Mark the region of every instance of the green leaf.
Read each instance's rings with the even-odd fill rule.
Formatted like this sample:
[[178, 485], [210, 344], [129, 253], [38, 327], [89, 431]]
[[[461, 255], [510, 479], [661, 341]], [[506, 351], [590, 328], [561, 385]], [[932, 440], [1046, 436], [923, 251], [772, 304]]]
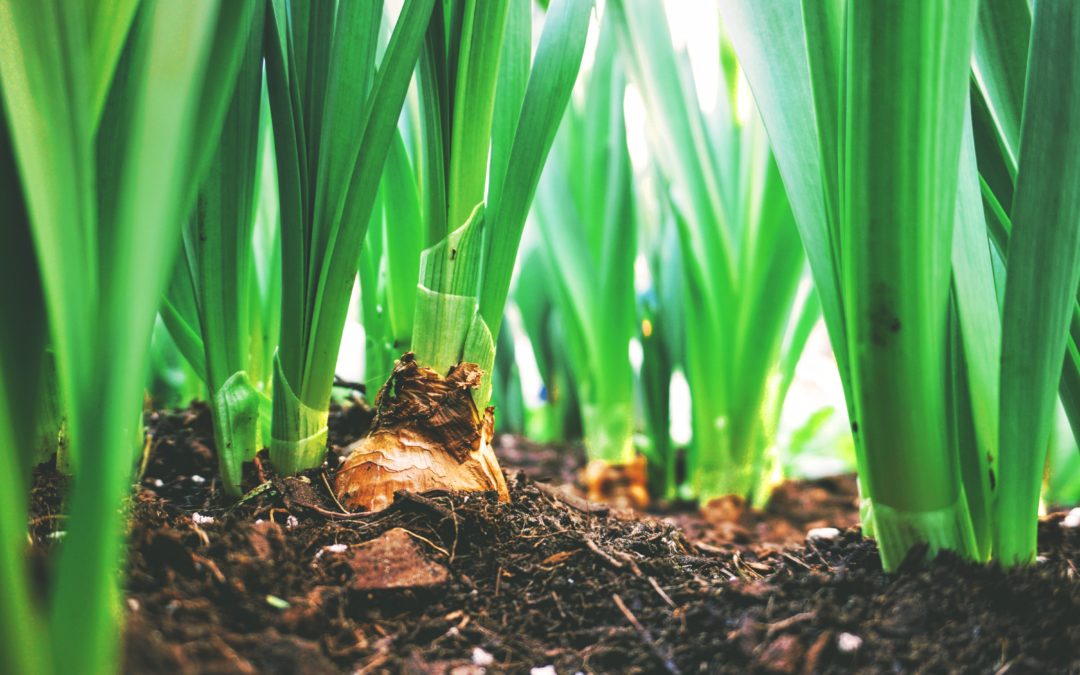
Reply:
[[1038, 501], [1044, 462], [1049, 440], [1055, 400], [1080, 273], [1080, 121], [1074, 113], [1080, 105], [1080, 88], [1061, 84], [1073, 82], [1080, 63], [1080, 7], [1073, 3], [1038, 2], [1035, 6], [1021, 136], [1019, 166], [1012, 216], [1013, 228], [1009, 246], [1002, 335], [1000, 484], [995, 545], [1004, 564], [1026, 564], [1035, 558]]
[[1005, 158], [1011, 176], [1015, 181], [1020, 147], [1021, 120], [1025, 86], [1029, 36], [1031, 25], [1031, 12], [1028, 0], [995, 0], [980, 3], [973, 59], [973, 75], [984, 97], [1000, 143], [1000, 150]]
[[480, 312], [494, 337], [498, 335], [523, 226], [542, 170], [581, 64], [592, 5], [588, 0], [556, 0], [551, 3], [537, 49], [514, 135], [506, 176], [502, 183], [490, 188], [488, 199], [484, 275], [480, 296]]
[[280, 470], [291, 472], [319, 465], [323, 452], [314, 446], [325, 440], [325, 423], [336, 363], [357, 264], [377, 197], [385, 159], [394, 139], [396, 125], [434, 4], [433, 0], [408, 0], [402, 9], [376, 73], [375, 66], [380, 3], [325, 3], [309, 12], [305, 3], [279, 0], [273, 4], [271, 40], [266, 53], [268, 89], [274, 123], [280, 195], [283, 255], [281, 337], [275, 369], [273, 434], [271, 458]]
[[873, 501], [876, 534], [884, 568], [895, 569], [914, 545], [924, 541], [932, 552], [945, 547], [972, 556], [975, 544], [946, 414], [946, 329], [953, 232], [976, 3], [927, 1], [849, 4], [847, 15], [847, 59], [841, 238], [848, 341], [857, 422], [866, 452], [866, 476]]

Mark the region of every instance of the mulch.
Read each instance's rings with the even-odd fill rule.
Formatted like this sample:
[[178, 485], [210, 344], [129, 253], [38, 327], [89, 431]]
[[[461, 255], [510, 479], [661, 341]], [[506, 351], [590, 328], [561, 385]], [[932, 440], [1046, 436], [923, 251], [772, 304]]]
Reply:
[[[124, 668], [129, 673], [479, 673], [904, 672], [1036, 673], [1080, 671], [1080, 530], [1062, 527], [1062, 514], [1047, 517], [1040, 525], [1040, 563], [1021, 572], [973, 565], [950, 555], [884, 575], [873, 542], [862, 538], [855, 522], [852, 478], [785, 484], [762, 512], [722, 501], [693, 512], [636, 513], [585, 502], [575, 490], [539, 479], [573, 475], [572, 453], [530, 453], [523, 440], [503, 439], [511, 503], [484, 494], [398, 493], [391, 508], [376, 514], [345, 516], [328, 491], [339, 449], [365, 426], [364, 411], [352, 408], [333, 414], [328, 465], [297, 478], [278, 478], [262, 460], [247, 475], [248, 496], [238, 504], [221, 493], [207, 410], [199, 406], [149, 415], [153, 454], [130, 503]], [[66, 480], [45, 464], [37, 469], [31, 503], [32, 558], [42, 593], [56, 546], [61, 546]], [[806, 541], [805, 530], [832, 524], [842, 531]]]

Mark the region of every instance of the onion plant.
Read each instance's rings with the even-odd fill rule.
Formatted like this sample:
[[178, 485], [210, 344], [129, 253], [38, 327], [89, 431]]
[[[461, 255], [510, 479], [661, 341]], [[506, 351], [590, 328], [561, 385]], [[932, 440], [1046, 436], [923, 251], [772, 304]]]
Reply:
[[[630, 157], [627, 149], [623, 105], [626, 77], [617, 55], [614, 13], [605, 11], [591, 72], [580, 82], [584, 95], [579, 105], [570, 104], [539, 186], [534, 212], [540, 232], [555, 301], [561, 322], [563, 342], [578, 393], [589, 461], [605, 464], [625, 464], [634, 459], [634, 372], [629, 356], [630, 339], [637, 333], [634, 279], [636, 224]], [[544, 286], [531, 276], [529, 285]]]
[[684, 369], [686, 346], [683, 294], [682, 264], [677, 227], [669, 203], [663, 192], [666, 188], [656, 168], [651, 171], [654, 197], [651, 205], [639, 198], [640, 228], [639, 245], [644, 253], [650, 280], [645, 290], [638, 295], [639, 338], [642, 349], [642, 358], [638, 378], [638, 388], [648, 442], [640, 447], [648, 461], [648, 478], [651, 493], [668, 500], [693, 497], [693, 492], [679, 468], [679, 450], [672, 440], [672, 384], [675, 373]]
[[[255, 263], [255, 223], [261, 187], [274, 196], [262, 166], [270, 151], [269, 112], [263, 105], [261, 42], [264, 12], [256, 12], [251, 32], [258, 37], [248, 46], [225, 122], [223, 134], [183, 234], [183, 244], [160, 313], [193, 369], [206, 384], [223, 487], [230, 494], [239, 495], [243, 461], [252, 459], [262, 444], [261, 425], [269, 429], [270, 405], [269, 395], [271, 346], [264, 337], [263, 328], [273, 320], [277, 268], [266, 264], [261, 271], [269, 276], [260, 279]], [[272, 239], [259, 249], [275, 250]]]
[[[5, 207], [19, 189], [25, 199], [27, 227], [21, 235], [17, 209], [2, 236], [18, 239], [28, 231], [35, 255], [3, 245], [4, 257], [26, 254], [22, 264], [3, 273], [30, 275], [26, 282], [4, 288], [3, 402], [0, 406], [0, 448], [4, 484], [3, 567], [3, 658], [14, 661], [12, 672], [107, 672], [117, 668], [117, 603], [123, 524], [119, 511], [131, 478], [151, 330], [183, 224], [217, 143], [246, 44], [250, 42], [256, 3], [121, 1], [101, 3], [20, 2], [0, 1], [0, 84], [19, 185], [5, 175]], [[33, 368], [40, 362], [40, 337], [46, 317], [68, 429], [75, 477], [66, 534], [57, 564], [47, 614], [39, 614], [26, 594], [32, 585], [20, 558], [25, 539], [26, 456], [21, 454], [34, 398]], [[35, 314], [35, 261], [45, 316]]]
[[0, 671], [14, 673], [43, 673], [48, 671], [48, 655], [44, 650], [45, 625], [34, 604], [28, 566], [25, 561], [27, 508], [31, 472], [37, 456], [20, 448], [37, 448], [39, 415], [35, 405], [44, 390], [45, 341], [48, 333], [38, 267], [7, 122], [0, 106], [0, 205], [7, 221], [0, 231], [0, 400], [0, 514], [0, 579], [0, 640], [6, 647], [0, 654]]
[[360, 253], [376, 199], [385, 159], [394, 139], [395, 127], [435, 0], [405, 0], [382, 59], [377, 58], [383, 2], [311, 2], [307, 0], [272, 0], [269, 6], [265, 60], [276, 153], [281, 229], [282, 275], [280, 338], [274, 365], [270, 458], [281, 473], [292, 473], [321, 464], [325, 450], [329, 403], [339, 348]]
[[[522, 378], [525, 435], [541, 444], [580, 438], [582, 434], [582, 423], [573, 369], [569, 362], [569, 353], [562, 347], [565, 343], [561, 316], [556, 306], [556, 289], [554, 284], [537, 284], [532, 280], [553, 278], [555, 273], [551, 268], [551, 261], [543, 249], [536, 229], [527, 227], [524, 235], [516, 282], [512, 291], [512, 300], [519, 312], [520, 326], [509, 325], [507, 329], [520, 332], [520, 338], [530, 346], [531, 356], [536, 368], [533, 380]], [[530, 356], [523, 355], [518, 361], [518, 369]], [[500, 410], [505, 403], [500, 398]]]
[[[505, 498], [505, 483], [489, 445], [493, 424], [490, 411], [480, 415], [489, 402], [495, 347], [524, 223], [541, 171], [580, 66], [592, 3], [572, 0], [551, 3], [535, 56], [531, 54], [531, 3], [526, 0], [460, 1], [438, 3], [427, 28], [418, 74], [420, 131], [409, 163], [390, 180], [399, 189], [414, 190], [419, 208], [423, 248], [420, 257], [411, 336], [411, 355], [401, 359], [377, 398], [377, 418], [370, 434], [359, 443], [339, 473], [337, 487], [344, 504], [376, 509], [389, 503], [395, 489], [495, 489]], [[402, 310], [388, 306], [390, 316]]]
[[[1080, 121], [1075, 114], [1080, 98], [1075, 72], [1080, 63], [1080, 8], [1074, 3], [1045, 2], [993, 3], [980, 14], [975, 2], [735, 2], [725, 5], [725, 18], [773, 142], [818, 289], [852, 415], [863, 495], [871, 505], [866, 522], [877, 537], [885, 568], [896, 568], [914, 546], [954, 550], [974, 558], [1021, 564], [1034, 560], [1038, 493], [1080, 273]], [[970, 110], [974, 59], [975, 114]]]
[[736, 97], [736, 69], [721, 70], [716, 111], [707, 117], [699, 106], [687, 55], [674, 47], [662, 5], [646, 0], [617, 0], [612, 3], [618, 17], [623, 52], [654, 131], [651, 147], [666, 180], [679, 235], [686, 330], [685, 370], [692, 397], [694, 439], [687, 462], [691, 493], [702, 499], [731, 493], [757, 499], [765, 497], [767, 450], [773, 443], [781, 406], [795, 366], [820, 311], [814, 295], [797, 293], [807, 265], [792, 211], [764, 129], [755, 113], [740, 117]]

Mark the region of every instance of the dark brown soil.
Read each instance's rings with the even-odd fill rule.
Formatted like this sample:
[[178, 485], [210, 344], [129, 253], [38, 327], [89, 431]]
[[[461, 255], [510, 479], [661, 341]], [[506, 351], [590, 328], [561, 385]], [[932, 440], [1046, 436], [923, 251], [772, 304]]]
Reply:
[[[131, 673], [259, 673], [394, 672], [421, 673], [550, 672], [918, 672], [1039, 673], [1080, 671], [1080, 588], [1075, 561], [1080, 560], [1080, 530], [1061, 528], [1059, 515], [1044, 520], [1039, 534], [1043, 562], [1029, 570], [1009, 573], [947, 557], [891, 575], [882, 574], [874, 546], [850, 527], [837, 538], [784, 547], [751, 542], [761, 523], [784, 519], [792, 530], [836, 520], [841, 526], [851, 523], [851, 494], [845, 483], [785, 487], [764, 515], [743, 510], [734, 521], [744, 533], [724, 535], [715, 516], [632, 516], [587, 503], [510, 469], [510, 504], [498, 504], [492, 495], [400, 494], [391, 509], [371, 516], [342, 517], [319, 470], [299, 479], [278, 479], [262, 464], [248, 478], [256, 493], [235, 505], [220, 493], [205, 410], [150, 415], [155, 450], [131, 504], [125, 667]], [[63, 527], [63, 480], [44, 466], [36, 474], [32, 505], [34, 553], [42, 579]], [[331, 443], [344, 444], [363, 422], [355, 410], [332, 417]]]

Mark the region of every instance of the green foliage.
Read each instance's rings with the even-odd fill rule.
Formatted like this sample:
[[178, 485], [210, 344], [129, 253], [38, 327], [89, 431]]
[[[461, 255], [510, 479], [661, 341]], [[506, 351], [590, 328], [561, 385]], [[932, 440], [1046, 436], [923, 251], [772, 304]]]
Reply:
[[797, 294], [806, 264], [794, 216], [762, 125], [754, 114], [740, 120], [734, 82], [719, 81], [718, 111], [707, 120], [697, 100], [687, 56], [675, 50], [661, 5], [643, 0], [613, 1], [631, 78], [641, 93], [654, 132], [651, 146], [667, 183], [679, 239], [686, 331], [685, 371], [692, 395], [694, 440], [687, 460], [691, 494], [703, 498], [732, 493], [762, 499], [767, 495], [762, 480], [767, 474], [781, 406], [796, 363], [819, 311], [816, 297]]
[[[535, 56], [531, 58], [531, 6], [527, 0], [503, 0], [487, 3], [451, 2], [438, 5], [429, 25], [419, 67], [417, 117], [407, 116], [406, 129], [411, 145], [401, 142], [389, 165], [384, 191], [386, 236], [380, 261], [372, 251], [361, 260], [361, 289], [367, 283], [365, 306], [382, 308], [385, 316], [373, 316], [375, 337], [368, 337], [380, 354], [368, 367], [376, 372], [387, 368], [387, 350], [397, 348], [407, 335], [420, 362], [442, 373], [462, 360], [477, 363], [488, 374], [495, 368], [495, 347], [525, 217], [581, 61], [592, 3], [565, 1], [551, 4]], [[399, 219], [407, 234], [423, 233], [424, 248], [419, 257], [419, 287], [411, 298], [406, 290], [410, 273], [415, 271], [416, 250], [407, 241], [397, 242]], [[487, 377], [474, 395], [480, 407], [488, 405], [492, 381]], [[405, 319], [409, 306], [415, 308], [411, 323]]]
[[[207, 1], [182, 4], [150, 1], [93, 4], [54, 2], [0, 4], [0, 69], [5, 109], [36, 254], [63, 404], [68, 416], [71, 456], [76, 475], [67, 536], [58, 561], [50, 602], [48, 640], [28, 641], [42, 656], [51, 657], [56, 672], [107, 672], [117, 668], [116, 577], [121, 561], [122, 522], [118, 511], [129, 484], [151, 332], [158, 301], [167, 280], [180, 229], [217, 142], [255, 10], [254, 1], [219, 4]], [[4, 441], [6, 453], [19, 446]]]
[[636, 232], [632, 178], [623, 113], [625, 75], [617, 58], [615, 27], [611, 12], [605, 13], [591, 74], [583, 83], [585, 95], [581, 105], [569, 107], [539, 187], [535, 212], [550, 279], [563, 331], [564, 344], [578, 392], [588, 458], [623, 464], [633, 458], [634, 405], [634, 373], [629, 358], [630, 339], [637, 333], [634, 288], [634, 267]]
[[206, 385], [213, 420], [215, 441], [224, 488], [228, 493], [239, 497], [243, 461], [252, 459], [261, 446], [260, 411], [270, 412], [268, 353], [256, 344], [263, 317], [261, 289], [272, 288], [274, 282], [258, 280], [254, 257], [254, 231], [261, 173], [260, 158], [267, 153], [269, 114], [263, 107], [262, 66], [263, 12], [256, 11], [221, 138], [183, 235], [183, 245], [163, 306], [163, 314], [182, 344], [196, 351], [188, 360]]
[[[1075, 342], [1070, 333], [1080, 269], [1080, 176], [1075, 163], [1075, 88], [1061, 85], [1075, 77], [1080, 13], [1073, 3], [1037, 2], [1031, 16], [1026, 2], [983, 3], [978, 13], [974, 2], [791, 2], [769, 4], [737, 2], [725, 7], [725, 16], [776, 150], [819, 292], [853, 416], [860, 475], [886, 568], [896, 567], [916, 542], [1013, 564], [1033, 560], [1039, 487], [1057, 388], [1070, 411]], [[976, 86], [969, 98], [971, 62]]]
[[380, 62], [376, 62], [382, 2], [311, 3], [304, 0], [273, 0], [269, 6], [267, 43], [264, 48], [277, 163], [281, 232], [282, 272], [280, 339], [274, 368], [272, 428], [269, 453], [277, 469], [287, 474], [319, 465], [325, 451], [328, 409], [339, 346], [359, 257], [376, 199], [384, 163], [394, 138], [395, 127], [432, 10], [433, 0], [406, 0]]

